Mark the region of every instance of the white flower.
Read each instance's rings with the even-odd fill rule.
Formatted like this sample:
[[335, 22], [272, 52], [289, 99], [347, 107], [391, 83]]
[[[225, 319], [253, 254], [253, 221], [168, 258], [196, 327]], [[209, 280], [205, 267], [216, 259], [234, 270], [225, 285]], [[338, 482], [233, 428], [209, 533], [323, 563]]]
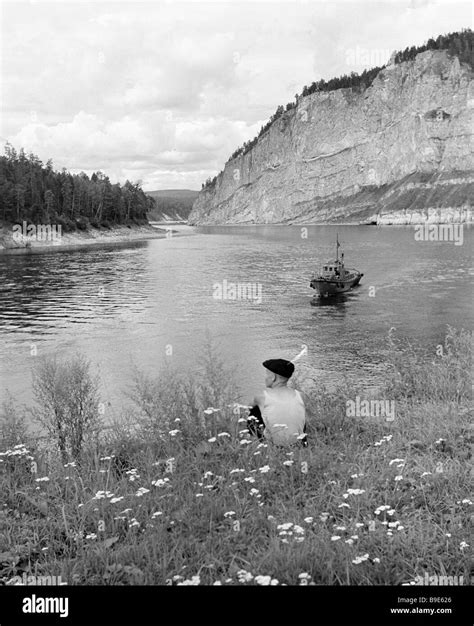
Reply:
[[160, 511], [156, 511], [158, 512], [154, 512], [151, 516], [152, 519], [154, 519], [164, 514]]
[[340, 538], [342, 537], [335, 535], [331, 537], [331, 541], [338, 541], [336, 540], [342, 539]]
[[88, 539], [95, 539], [97, 538], [97, 534], [95, 533], [89, 533], [91, 534], [87, 534], [85, 538]]
[[198, 497], [203, 497], [203, 494], [201, 493], [196, 493], [195, 496]]
[[313, 521], [313, 517], [306, 517], [305, 519], [304, 517], [304, 522], [308, 523], [312, 523]]
[[396, 459], [392, 459], [389, 463], [389, 467], [390, 466], [395, 463], [405, 462], [405, 459], [399, 458], [394, 458]]
[[311, 575], [309, 573], [303, 572], [298, 575], [298, 578], [303, 579], [310, 579], [311, 577]]
[[358, 535], [352, 535], [350, 538], [354, 540], [357, 540], [359, 538]]
[[111, 503], [113, 504], [119, 502], [124, 499], [122, 495], [121, 497], [115, 497], [110, 500]]
[[374, 564], [375, 563], [380, 563], [380, 558], [376, 557], [373, 559]]
[[43, 477], [35, 479], [36, 482], [46, 482], [50, 481], [50, 478], [46, 476], [44, 477]]
[[255, 576], [254, 581], [258, 584], [264, 586], [266, 586], [270, 585], [271, 581], [271, 576], [268, 576], [259, 575]]
[[465, 504], [472, 505], [472, 501], [471, 500], [466, 498], [461, 501], [462, 504]]
[[461, 541], [459, 546], [462, 551], [466, 548], [470, 546], [469, 545], [466, 541]]
[[235, 515], [235, 511], [229, 511], [224, 513], [224, 517], [227, 518], [232, 516]]
[[253, 576], [250, 572], [246, 572], [248, 571], [242, 569], [237, 572], [237, 575], [239, 582], [243, 583], [252, 581], [254, 577]]
[[253, 477], [246, 477], [245, 476], [244, 481], [252, 483], [255, 483], [255, 478]]
[[347, 489], [348, 493], [352, 495], [360, 495], [366, 492], [365, 491], [364, 489]]
[[359, 564], [365, 561], [369, 558], [369, 554], [367, 553], [365, 554], [360, 556], [354, 557], [356, 558], [352, 560], [352, 563], [357, 564]]
[[287, 523], [281, 524], [277, 526], [278, 531], [279, 530], [283, 530], [285, 531], [290, 529], [293, 525], [292, 521]]
[[262, 473], [268, 473], [270, 470], [270, 466], [268, 465], [267, 465], [260, 467], [259, 470]]
[[351, 545], [355, 542], [351, 539], [348, 539], [344, 541], [348, 544]]
[[246, 439], [244, 439], [240, 441], [239, 444], [242, 445], [250, 444], [250, 441]]
[[252, 488], [249, 493], [251, 494], [249, 495], [255, 495], [259, 494], [259, 490], [254, 488]]
[[288, 466], [289, 466], [293, 465], [294, 461], [292, 460], [287, 460], [283, 462], [283, 465]]
[[177, 435], [180, 431], [179, 429], [174, 429], [169, 431], [169, 435], [173, 437]]
[[216, 437], [212, 437], [208, 439], [208, 442], [212, 443], [216, 441], [217, 440]]
[[399, 475], [395, 476], [394, 480], [397, 482], [402, 480], [403, 478], [403, 476], [402, 475]]
[[320, 516], [319, 516], [321, 521], [324, 522], [329, 518], [329, 513], [325, 512], [322, 512]]
[[421, 477], [427, 476], [428, 475], [432, 475], [432, 473], [430, 472], [423, 472], [421, 475]]
[[243, 469], [234, 469], [229, 472], [230, 474], [239, 473], [243, 473], [246, 471]]
[[342, 507], [350, 508], [350, 505], [347, 503], [342, 503], [338, 505], [338, 508], [344, 508]]
[[344, 526], [335, 526], [335, 530], [344, 531], [346, 530], [346, 527]]
[[177, 586], [198, 586], [200, 583], [200, 575], [196, 575], [189, 579], [177, 583]]
[[452, 535], [451, 533], [445, 533], [446, 537], [450, 538]]
[[221, 432], [216, 436], [221, 437], [230, 437], [230, 434], [229, 433], [224, 431], [225, 432]]
[[150, 492], [150, 490], [143, 487], [139, 488], [135, 495], [138, 497], [140, 497], [144, 495], [145, 494]]
[[162, 479], [157, 479], [151, 482], [151, 484], [157, 487], [161, 487], [166, 486], [169, 482], [169, 478], [164, 478]]

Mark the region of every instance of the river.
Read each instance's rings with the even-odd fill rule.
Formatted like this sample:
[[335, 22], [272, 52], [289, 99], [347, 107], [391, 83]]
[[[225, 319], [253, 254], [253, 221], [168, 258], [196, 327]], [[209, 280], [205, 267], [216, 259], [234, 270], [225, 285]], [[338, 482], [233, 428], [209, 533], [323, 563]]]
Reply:
[[[101, 397], [120, 413], [134, 365], [152, 375], [167, 361], [181, 370], [198, 366], [207, 331], [215, 340], [224, 359], [233, 369], [247, 402], [263, 384], [262, 360], [278, 357], [292, 358], [306, 345], [307, 353], [298, 363], [299, 372], [332, 387], [346, 377], [363, 391], [378, 385], [385, 371], [388, 352], [387, 333], [392, 326], [402, 335], [433, 352], [444, 336], [447, 324], [467, 328], [472, 327], [472, 289], [470, 279], [473, 229], [464, 225], [463, 246], [447, 241], [415, 241], [414, 227], [330, 226], [262, 226], [178, 227], [178, 236], [98, 248], [0, 256], [1, 295], [0, 314], [0, 393], [3, 400], [8, 390], [17, 403], [32, 403], [31, 366], [43, 355], [70, 356], [78, 351], [86, 355], [101, 378]], [[312, 306], [309, 282], [313, 270], [335, 255], [336, 229], [343, 248], [347, 265], [365, 272], [360, 286], [336, 301], [324, 300]], [[252, 284], [246, 299], [217, 299], [219, 295], [232, 296], [232, 283]]]

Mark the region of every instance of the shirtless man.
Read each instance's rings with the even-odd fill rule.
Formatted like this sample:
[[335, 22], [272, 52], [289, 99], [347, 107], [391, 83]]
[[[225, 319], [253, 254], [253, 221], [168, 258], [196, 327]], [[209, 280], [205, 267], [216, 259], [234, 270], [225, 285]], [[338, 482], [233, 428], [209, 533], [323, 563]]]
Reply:
[[[271, 359], [262, 363], [266, 370], [265, 382], [266, 388], [260, 393], [255, 396], [253, 409], [251, 410], [248, 425], [250, 432], [266, 439], [275, 445], [286, 446], [301, 442], [303, 446], [307, 445], [305, 433], [305, 408], [303, 399], [299, 391], [286, 386], [295, 369], [293, 363], [284, 359]], [[260, 430], [256, 423], [260, 422]]]

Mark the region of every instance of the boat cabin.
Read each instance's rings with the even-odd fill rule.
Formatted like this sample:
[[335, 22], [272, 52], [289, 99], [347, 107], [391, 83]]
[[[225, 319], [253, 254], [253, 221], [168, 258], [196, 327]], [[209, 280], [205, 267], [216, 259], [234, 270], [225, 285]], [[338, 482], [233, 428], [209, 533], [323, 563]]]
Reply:
[[344, 264], [341, 260], [337, 260], [333, 262], [330, 262], [323, 266], [323, 276], [327, 277], [338, 276], [344, 276]]

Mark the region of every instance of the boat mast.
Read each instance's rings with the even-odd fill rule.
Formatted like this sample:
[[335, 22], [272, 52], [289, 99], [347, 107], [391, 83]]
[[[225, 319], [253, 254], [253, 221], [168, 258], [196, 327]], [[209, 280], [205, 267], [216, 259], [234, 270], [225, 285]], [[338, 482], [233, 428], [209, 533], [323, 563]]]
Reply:
[[338, 250], [340, 245], [338, 239], [338, 232], [336, 235], [336, 263], [337, 263], [339, 259], [338, 254]]

